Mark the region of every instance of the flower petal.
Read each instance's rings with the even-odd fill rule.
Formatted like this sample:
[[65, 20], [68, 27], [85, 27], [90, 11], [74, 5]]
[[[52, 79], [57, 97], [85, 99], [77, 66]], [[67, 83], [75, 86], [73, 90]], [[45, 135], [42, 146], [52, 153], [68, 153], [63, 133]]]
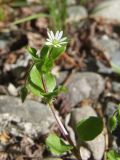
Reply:
[[59, 33], [59, 31], [57, 31], [55, 35], [55, 39], [58, 39]]
[[58, 44], [62, 45], [63, 44], [67, 44], [67, 42], [61, 42]]
[[65, 38], [60, 39], [60, 42], [62, 42], [66, 40], [67, 38], [68, 37], [63, 37]]
[[56, 45], [59, 47], [61, 47], [61, 45], [59, 44]]
[[51, 42], [47, 42], [44, 44], [48, 45], [52, 45], [52, 43]]
[[52, 43], [52, 40], [50, 39], [46, 39], [47, 41]]
[[59, 32], [58, 40], [60, 40], [63, 34], [63, 31]]
[[53, 41], [55, 38], [54, 33], [51, 31], [50, 30], [50, 34], [52, 38]]
[[36, 54], [39, 58], [40, 56], [40, 50], [37, 50]]
[[48, 38], [51, 40], [52, 40], [52, 35], [51, 37], [50, 31], [47, 31]]

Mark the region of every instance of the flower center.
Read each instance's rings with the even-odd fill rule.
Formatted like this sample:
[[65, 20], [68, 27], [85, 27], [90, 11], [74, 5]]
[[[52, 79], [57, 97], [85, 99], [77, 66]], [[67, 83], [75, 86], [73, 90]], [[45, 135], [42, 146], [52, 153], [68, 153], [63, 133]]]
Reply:
[[60, 42], [56, 39], [54, 39], [52, 43], [55, 45], [56, 45]]

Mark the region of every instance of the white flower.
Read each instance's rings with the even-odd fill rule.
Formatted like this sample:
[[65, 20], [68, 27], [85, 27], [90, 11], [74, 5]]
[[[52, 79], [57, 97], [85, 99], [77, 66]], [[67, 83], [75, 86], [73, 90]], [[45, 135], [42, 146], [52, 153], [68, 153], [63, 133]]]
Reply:
[[54, 34], [53, 32], [48, 30], [47, 33], [48, 34], [48, 38], [45, 44], [51, 46], [58, 47], [60, 47], [68, 42], [64, 41], [68, 38], [66, 37], [62, 38], [63, 32], [64, 31], [58, 31]]

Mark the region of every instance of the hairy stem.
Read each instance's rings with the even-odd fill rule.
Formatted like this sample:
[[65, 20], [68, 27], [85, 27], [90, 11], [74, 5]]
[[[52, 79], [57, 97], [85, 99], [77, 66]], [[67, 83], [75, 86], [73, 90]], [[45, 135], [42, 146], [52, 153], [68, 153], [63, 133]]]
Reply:
[[[57, 123], [61, 132], [64, 137], [69, 143], [69, 144], [73, 146], [72, 152], [77, 159], [77, 160], [81, 160], [81, 155], [80, 157], [79, 151], [75, 145], [74, 144], [67, 131], [61, 121], [57, 114], [55, 113], [55, 109], [53, 103], [51, 103], [53, 102], [49, 103], [49, 105], [54, 117], [55, 117]], [[43, 88], [46, 93], [48, 93], [47, 86], [46, 88], [46, 83], [44, 77], [44, 75], [41, 75], [41, 77]]]

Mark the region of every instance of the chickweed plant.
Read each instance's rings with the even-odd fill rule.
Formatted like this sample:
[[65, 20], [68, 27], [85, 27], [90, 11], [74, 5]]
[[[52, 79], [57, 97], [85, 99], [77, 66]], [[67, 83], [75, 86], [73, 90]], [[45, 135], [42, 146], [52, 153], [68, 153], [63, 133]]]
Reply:
[[[63, 35], [63, 31], [57, 31], [54, 35], [53, 31], [48, 30], [47, 32], [48, 38], [47, 38], [45, 43], [40, 52], [39, 52], [34, 48], [28, 47], [27, 49], [29, 53], [32, 57], [33, 64], [31, 66], [27, 74], [27, 77], [25, 85], [22, 88], [20, 93], [22, 101], [23, 102], [24, 102], [26, 98], [28, 93], [31, 92], [35, 95], [41, 97], [43, 101], [47, 103], [50, 108], [57, 123], [62, 136], [60, 138], [57, 134], [53, 133], [50, 133], [46, 139], [46, 145], [51, 152], [52, 154], [60, 156], [66, 152], [71, 152], [77, 160], [81, 160], [81, 158], [78, 146], [74, 144], [67, 130], [64, 126], [59, 117], [56, 113], [54, 107], [53, 102], [55, 98], [60, 92], [64, 92], [66, 89], [62, 86], [56, 86], [56, 80], [53, 74], [52, 73], [52, 69], [54, 66], [55, 61], [59, 56], [65, 52], [67, 43], [67, 37], [62, 37]], [[103, 128], [103, 122], [101, 118], [97, 117], [89, 117], [88, 119], [84, 119], [77, 124], [76, 123], [76, 127], [77, 137], [78, 137], [80, 141], [88, 141], [92, 140], [96, 137], [102, 132]]]

